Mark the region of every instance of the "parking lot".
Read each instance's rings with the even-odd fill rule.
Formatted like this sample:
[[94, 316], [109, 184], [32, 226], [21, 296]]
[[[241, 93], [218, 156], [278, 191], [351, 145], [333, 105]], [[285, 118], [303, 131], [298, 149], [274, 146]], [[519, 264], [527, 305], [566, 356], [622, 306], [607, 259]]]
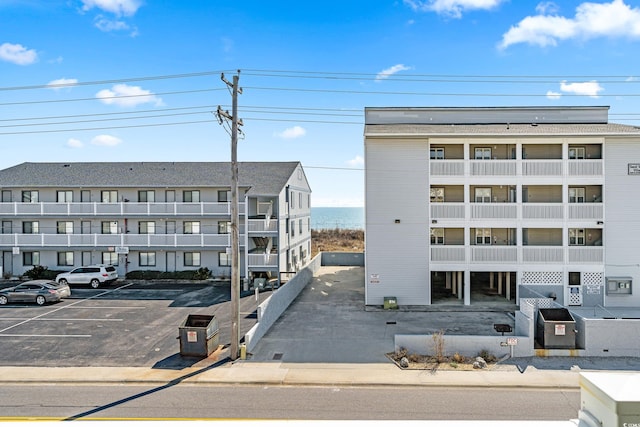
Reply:
[[[178, 368], [197, 363], [202, 358], [184, 357], [180, 355], [179, 327], [190, 314], [214, 315], [219, 323], [219, 345], [227, 348], [231, 337], [230, 308], [230, 288], [228, 283], [140, 283], [119, 282], [102, 288], [72, 287], [72, 295], [61, 302], [42, 306], [31, 304], [10, 304], [0, 307], [0, 366], [34, 366], [51, 367], [93, 366], [100, 367], [117, 366], [171, 368]], [[240, 309], [240, 332], [243, 336], [255, 323], [257, 302], [254, 293], [241, 298]], [[221, 348], [207, 359], [226, 357], [225, 350]], [[262, 292], [259, 297], [261, 302], [269, 292]]]

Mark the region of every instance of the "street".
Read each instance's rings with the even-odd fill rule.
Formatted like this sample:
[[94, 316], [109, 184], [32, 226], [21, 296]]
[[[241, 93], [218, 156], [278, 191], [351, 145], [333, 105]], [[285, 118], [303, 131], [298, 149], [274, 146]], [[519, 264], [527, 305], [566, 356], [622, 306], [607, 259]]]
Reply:
[[0, 389], [0, 421], [15, 421], [27, 417], [31, 420], [40, 418], [70, 420], [113, 419], [261, 419], [321, 420], [530, 420], [564, 421], [577, 418], [580, 402], [579, 390], [508, 388], [485, 388], [409, 387], [287, 387], [243, 386], [197, 386], [169, 383], [161, 386], [103, 385], [2, 385]]

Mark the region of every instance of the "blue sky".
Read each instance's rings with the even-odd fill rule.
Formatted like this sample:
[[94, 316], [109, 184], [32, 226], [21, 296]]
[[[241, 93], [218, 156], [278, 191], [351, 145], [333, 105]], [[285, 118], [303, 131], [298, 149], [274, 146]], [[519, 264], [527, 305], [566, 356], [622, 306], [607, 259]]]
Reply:
[[640, 18], [640, 0], [538, 2], [523, 0], [380, 0], [266, 1], [42, 0], [0, 0], [0, 169], [27, 161], [230, 161], [230, 136], [213, 114], [219, 105], [230, 111], [231, 96], [220, 76], [223, 71], [228, 81], [240, 70], [239, 116], [244, 122], [238, 153], [239, 161], [301, 161], [313, 191], [312, 206], [362, 206], [364, 202], [363, 167], [363, 107], [410, 106], [507, 106], [608, 105], [611, 121], [638, 125]]

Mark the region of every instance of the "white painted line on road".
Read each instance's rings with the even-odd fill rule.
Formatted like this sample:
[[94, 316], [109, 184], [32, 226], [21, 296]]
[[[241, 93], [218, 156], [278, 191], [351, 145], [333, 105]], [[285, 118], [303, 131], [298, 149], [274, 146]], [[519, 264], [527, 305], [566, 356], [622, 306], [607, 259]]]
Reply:
[[[43, 321], [47, 322], [56, 321], [94, 321], [115, 322], [120, 322], [124, 320], [120, 318], [99, 319], [93, 318], [38, 318], [30, 320], [37, 321]], [[0, 320], [12, 320], [14, 321], [25, 320], [25, 318], [1, 318]]]
[[1, 334], [0, 332], [0, 337], [26, 337], [28, 338], [32, 337], [37, 338], [47, 337], [58, 338], [91, 338], [93, 335], [76, 335], [68, 334], [70, 335], [58, 334], [53, 334], [49, 335], [45, 334]]
[[22, 321], [13, 325], [0, 330], [0, 337], [5, 332], [16, 327], [24, 324], [44, 317], [45, 316], [84, 302], [90, 299], [98, 298], [99, 297], [116, 291], [130, 286], [134, 283], [130, 283], [119, 287], [115, 289], [106, 291], [94, 296], [85, 299], [79, 300], [68, 305], [60, 307], [33, 317]]
[[[103, 306], [81, 307], [74, 307], [68, 306], [65, 308], [76, 309], [81, 309], [85, 310], [94, 309], [146, 309], [149, 307], [145, 306]], [[2, 319], [1, 317], [0, 320]]]

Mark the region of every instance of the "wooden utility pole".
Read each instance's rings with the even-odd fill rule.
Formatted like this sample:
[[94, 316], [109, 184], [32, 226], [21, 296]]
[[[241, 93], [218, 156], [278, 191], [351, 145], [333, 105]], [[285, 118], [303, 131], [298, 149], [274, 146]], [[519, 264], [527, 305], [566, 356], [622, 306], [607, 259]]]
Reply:
[[224, 119], [231, 121], [231, 303], [232, 307], [231, 314], [231, 335], [230, 356], [231, 360], [235, 360], [239, 357], [240, 333], [239, 323], [240, 321], [240, 280], [239, 257], [239, 216], [238, 183], [237, 145], [238, 135], [238, 127], [242, 125], [242, 121], [238, 119], [237, 95], [242, 93], [242, 89], [238, 87], [239, 75], [240, 71], [238, 69], [238, 75], [233, 76], [233, 81], [232, 83], [225, 79], [224, 72], [220, 77], [232, 90], [232, 111], [231, 116], [227, 111], [223, 111], [218, 105], [218, 117], [220, 122]]

